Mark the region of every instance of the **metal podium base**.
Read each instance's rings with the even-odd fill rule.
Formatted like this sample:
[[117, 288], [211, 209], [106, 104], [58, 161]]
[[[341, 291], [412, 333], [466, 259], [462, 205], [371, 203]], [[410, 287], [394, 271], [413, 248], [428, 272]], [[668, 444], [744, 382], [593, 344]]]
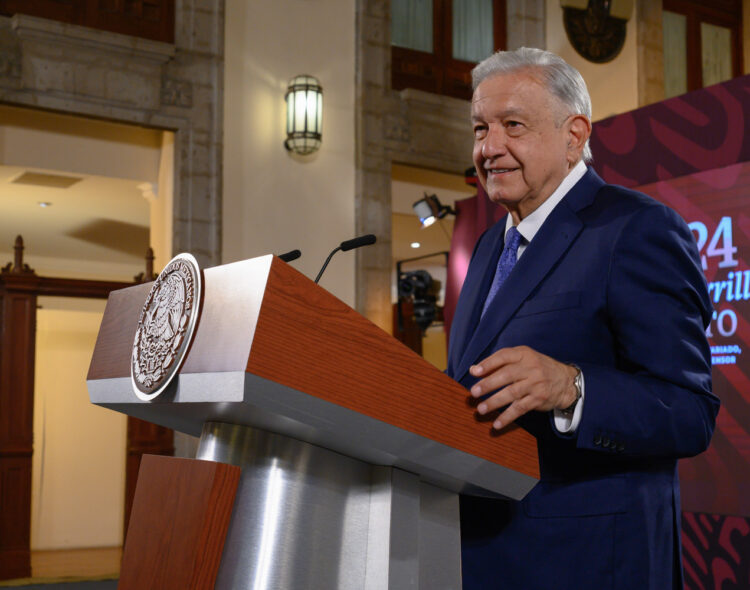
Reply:
[[392, 467], [373, 466], [317, 446], [254, 428], [208, 421], [203, 429], [196, 458], [235, 464], [243, 469], [216, 584], [216, 590], [410, 590], [457, 590], [461, 589], [459, 514], [457, 495], [420, 481], [418, 476]]

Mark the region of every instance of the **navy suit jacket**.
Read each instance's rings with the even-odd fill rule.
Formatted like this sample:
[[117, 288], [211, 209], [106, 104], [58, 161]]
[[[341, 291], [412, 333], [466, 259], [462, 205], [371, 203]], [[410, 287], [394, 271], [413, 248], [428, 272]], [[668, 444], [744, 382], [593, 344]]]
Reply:
[[579, 365], [585, 378], [585, 397], [581, 421], [574, 435], [561, 434], [554, 428], [552, 413], [531, 412], [517, 421], [538, 439], [541, 480], [521, 503], [470, 497], [461, 497], [463, 589], [522, 589], [682, 589], [680, 550], [680, 506], [676, 459], [701, 453], [709, 444], [720, 402], [711, 392], [710, 353], [704, 331], [710, 318], [711, 307], [695, 243], [689, 228], [674, 211], [643, 194], [605, 183], [590, 169], [549, 215], [480, 321], [481, 310], [503, 247], [505, 219], [500, 220], [478, 240], [461, 293], [451, 329], [448, 374], [468, 388], [476, 381], [468, 372], [470, 366], [500, 348], [525, 345], [561, 361]]

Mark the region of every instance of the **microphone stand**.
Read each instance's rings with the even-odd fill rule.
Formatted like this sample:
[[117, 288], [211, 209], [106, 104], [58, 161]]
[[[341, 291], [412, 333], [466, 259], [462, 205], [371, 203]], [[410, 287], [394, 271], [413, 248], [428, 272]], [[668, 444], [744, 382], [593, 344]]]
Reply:
[[321, 269], [316, 277], [314, 281], [317, 285], [322, 275], [329, 263], [331, 259], [335, 253], [341, 250], [340, 245], [331, 252], [325, 261]]

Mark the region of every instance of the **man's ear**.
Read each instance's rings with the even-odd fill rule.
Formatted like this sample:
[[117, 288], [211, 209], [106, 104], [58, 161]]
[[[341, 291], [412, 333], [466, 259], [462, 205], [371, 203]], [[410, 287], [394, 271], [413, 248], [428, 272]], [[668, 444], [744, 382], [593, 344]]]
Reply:
[[586, 142], [590, 137], [592, 128], [590, 120], [584, 115], [579, 114], [571, 116], [567, 123], [568, 125], [568, 156], [571, 163], [577, 162], [580, 158]]

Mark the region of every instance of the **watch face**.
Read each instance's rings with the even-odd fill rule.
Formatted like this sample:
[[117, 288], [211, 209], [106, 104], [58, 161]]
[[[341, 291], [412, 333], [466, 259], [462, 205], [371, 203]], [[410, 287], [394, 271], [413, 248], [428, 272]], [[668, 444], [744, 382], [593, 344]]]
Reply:
[[179, 254], [169, 262], [154, 283], [142, 309], [133, 345], [131, 359], [131, 382], [136, 396], [141, 400], [150, 401], [162, 393], [169, 385], [181, 366], [192, 339], [200, 310], [202, 281], [200, 269], [194, 257], [189, 254]]

